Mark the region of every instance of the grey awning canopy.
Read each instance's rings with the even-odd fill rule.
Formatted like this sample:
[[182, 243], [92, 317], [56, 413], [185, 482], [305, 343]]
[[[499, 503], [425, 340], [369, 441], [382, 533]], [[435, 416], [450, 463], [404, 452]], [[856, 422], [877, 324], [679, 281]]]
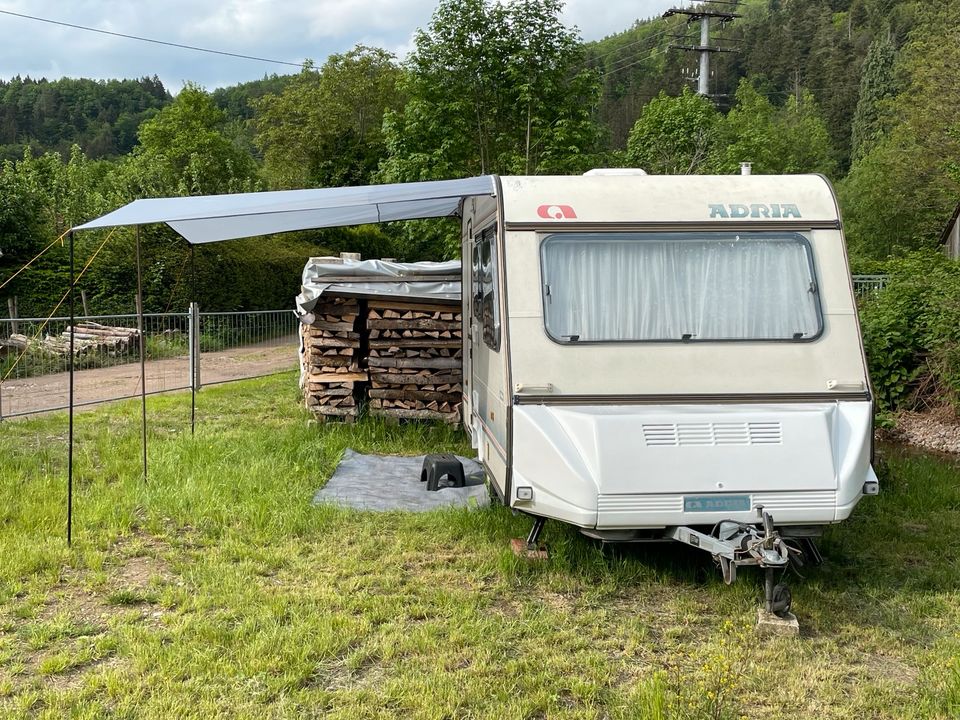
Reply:
[[455, 216], [464, 197], [496, 195], [496, 183], [492, 175], [464, 179], [379, 185], [137, 200], [99, 218], [73, 228], [74, 231], [123, 226], [166, 223], [192, 244], [199, 244], [300, 230], [401, 220]]

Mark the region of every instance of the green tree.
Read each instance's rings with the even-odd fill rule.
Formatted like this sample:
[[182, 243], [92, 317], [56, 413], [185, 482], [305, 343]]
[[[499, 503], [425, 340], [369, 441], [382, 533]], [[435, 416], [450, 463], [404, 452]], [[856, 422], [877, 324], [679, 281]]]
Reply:
[[[0, 168], [0, 283], [7, 280], [53, 239], [48, 231], [53, 221], [49, 206], [49, 197], [42, 183], [35, 173], [25, 171], [19, 164], [7, 160]], [[30, 275], [22, 275], [6, 286], [0, 293], [0, 297], [19, 296], [22, 315], [39, 308], [33, 301], [33, 291], [43, 283], [37, 283], [37, 277], [34, 273]], [[7, 304], [3, 301], [1, 312], [5, 313]]]
[[385, 112], [401, 105], [398, 84], [401, 72], [392, 55], [384, 50], [359, 45], [345, 54], [331, 55], [318, 73], [310, 64], [290, 80], [279, 94], [269, 94], [255, 102], [256, 144], [264, 154], [265, 172], [272, 188], [353, 185], [367, 183], [385, 154], [382, 126]]
[[960, 0], [946, 0], [944, 3], [918, 5], [915, 25], [894, 63], [894, 75], [902, 91], [889, 104], [890, 111], [883, 122], [884, 133], [854, 164], [848, 176], [840, 185], [840, 196], [852, 249], [868, 257], [880, 258], [914, 249], [936, 247], [943, 227], [960, 197], [960, 127], [956, 110], [960, 105], [960, 77], [953, 69], [960, 65], [960, 28], [954, 20], [960, 9]]
[[830, 175], [836, 170], [835, 156], [824, 120], [812, 93], [802, 90], [798, 98], [792, 95], [780, 109], [773, 105], [767, 97], [759, 93], [747, 80], [742, 80], [736, 94], [736, 105], [723, 120], [721, 130], [723, 140], [714, 145], [717, 149], [712, 165], [716, 171], [724, 173], [736, 172], [741, 162], [752, 162], [754, 172], [765, 174], [820, 172]]
[[882, 135], [885, 125], [885, 120], [890, 114], [891, 101], [896, 94], [896, 87], [894, 75], [895, 50], [888, 35], [882, 35], [871, 43], [861, 74], [859, 96], [852, 127], [852, 157], [854, 161], [863, 157], [876, 143]]
[[596, 71], [584, 70], [582, 48], [574, 31], [566, 29], [559, 20], [561, 4], [558, 0], [527, 0], [506, 4], [477, 0], [443, 0], [435, 11], [428, 30], [418, 32], [403, 87], [409, 98], [402, 111], [388, 114], [384, 126], [389, 157], [381, 166], [381, 178], [391, 181], [438, 179], [497, 172], [506, 173], [578, 172], [592, 165], [602, 134], [594, 115], [599, 89]]
[[257, 189], [257, 166], [250, 154], [234, 144], [226, 134], [226, 117], [208, 94], [196, 85], [187, 84], [178, 95], [175, 101], [141, 126], [138, 133], [139, 145], [120, 169], [117, 178], [125, 187], [127, 197], [214, 194]]
[[710, 100], [694, 93], [689, 88], [685, 88], [679, 96], [672, 97], [662, 92], [644, 108], [629, 135], [626, 157], [628, 164], [654, 174], [691, 174], [709, 171], [711, 158], [715, 154], [721, 117]]

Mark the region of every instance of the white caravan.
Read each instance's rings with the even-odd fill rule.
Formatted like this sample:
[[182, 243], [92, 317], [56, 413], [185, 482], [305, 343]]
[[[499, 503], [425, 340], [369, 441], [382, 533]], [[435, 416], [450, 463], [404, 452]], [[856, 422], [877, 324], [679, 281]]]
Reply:
[[[466, 198], [462, 211], [464, 342], [464, 421], [497, 494], [508, 506], [537, 518], [528, 541], [532, 547], [547, 517], [575, 525], [589, 536], [614, 542], [672, 538], [713, 552], [731, 583], [740, 564], [782, 567], [792, 554], [817, 557], [813, 540], [824, 526], [847, 518], [862, 496], [879, 491], [871, 465], [873, 407], [836, 198], [822, 176], [658, 176], [591, 173], [582, 177], [499, 177], [495, 196]], [[774, 598], [768, 572], [767, 609], [786, 610], [790, 603], [779, 587]]]
[[165, 223], [194, 245], [295, 230], [432, 217], [462, 216], [464, 339], [464, 420], [495, 490], [508, 506], [536, 518], [527, 543], [534, 546], [547, 517], [573, 524], [592, 537], [612, 541], [675, 539], [711, 552], [729, 583], [741, 564], [765, 567], [767, 610], [787, 610], [789, 592], [773, 586], [773, 570], [803, 555], [818, 559], [813, 539], [825, 525], [846, 519], [862, 496], [879, 491], [872, 467], [872, 400], [836, 199], [827, 181], [819, 176], [652, 176], [620, 170], [592, 172], [580, 177], [480, 177], [457, 180], [198, 197], [139, 200], [73, 230]]

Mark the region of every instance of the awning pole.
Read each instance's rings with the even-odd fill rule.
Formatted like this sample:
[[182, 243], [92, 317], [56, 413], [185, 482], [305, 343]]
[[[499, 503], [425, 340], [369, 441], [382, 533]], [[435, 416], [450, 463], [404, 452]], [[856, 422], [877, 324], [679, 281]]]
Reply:
[[139, 337], [141, 402], [142, 408], [142, 427], [143, 479], [146, 484], [147, 478], [147, 442], [145, 368], [145, 348], [143, 302], [141, 260], [141, 250], [140, 227], [139, 224], [136, 228], [136, 252], [137, 274], [137, 308]]
[[200, 362], [199, 353], [199, 315], [196, 311], [195, 305], [196, 301], [196, 276], [194, 250], [194, 245], [189, 243], [191, 273], [190, 306], [191, 330], [189, 341], [191, 345], [190, 360], [191, 416], [191, 435], [195, 435], [197, 368]]
[[75, 272], [74, 255], [74, 234], [71, 230], [69, 234], [69, 264], [70, 268], [69, 301], [70, 328], [68, 365], [69, 371], [69, 388], [68, 392], [69, 400], [68, 460], [67, 505], [67, 541], [68, 547], [72, 545], [73, 467], [74, 445], [74, 406], [75, 402], [74, 371], [75, 306], [74, 299]]

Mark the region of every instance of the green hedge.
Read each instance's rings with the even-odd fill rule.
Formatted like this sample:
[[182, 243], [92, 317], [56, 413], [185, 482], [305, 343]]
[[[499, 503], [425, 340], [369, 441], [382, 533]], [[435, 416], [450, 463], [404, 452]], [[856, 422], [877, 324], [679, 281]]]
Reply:
[[886, 287], [861, 302], [860, 315], [868, 364], [881, 410], [913, 409], [936, 407], [960, 408], [960, 263], [931, 250], [887, 261], [884, 268], [888, 277]]

